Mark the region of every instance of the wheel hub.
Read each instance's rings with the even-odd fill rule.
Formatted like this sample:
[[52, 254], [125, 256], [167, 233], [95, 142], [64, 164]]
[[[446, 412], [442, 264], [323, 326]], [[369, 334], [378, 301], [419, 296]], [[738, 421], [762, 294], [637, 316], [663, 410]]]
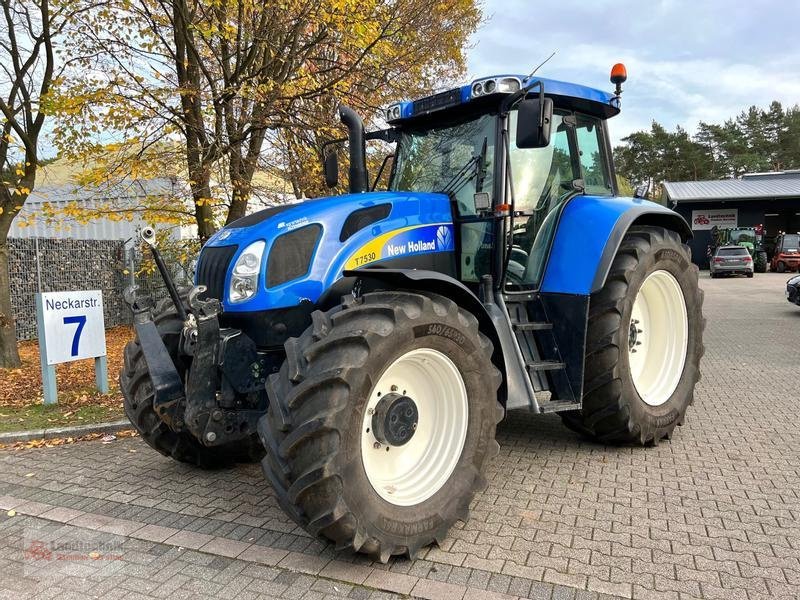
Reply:
[[629, 335], [628, 344], [630, 352], [635, 353], [636, 351], [636, 346], [639, 346], [643, 343], [638, 339], [639, 335], [643, 333], [643, 330], [639, 326], [640, 321], [636, 319], [632, 319], [630, 323], [629, 330]]
[[375, 408], [372, 418], [372, 427], [375, 437], [380, 443], [394, 447], [402, 446], [411, 440], [417, 428], [419, 415], [417, 405], [410, 397], [395, 393], [391, 393], [382, 397]]

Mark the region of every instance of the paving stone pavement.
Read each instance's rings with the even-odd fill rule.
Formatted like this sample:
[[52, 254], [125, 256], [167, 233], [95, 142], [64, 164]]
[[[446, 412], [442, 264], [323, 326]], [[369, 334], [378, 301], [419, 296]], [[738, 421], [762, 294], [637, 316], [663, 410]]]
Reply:
[[[244, 465], [231, 470], [204, 472], [165, 459], [137, 439], [82, 443], [49, 449], [0, 451], [0, 598], [87, 596], [138, 598], [175, 597], [398, 598], [506, 600], [510, 598], [585, 599], [614, 598], [800, 598], [800, 452], [796, 443], [800, 394], [797, 383], [800, 308], [784, 301], [785, 274], [757, 274], [755, 278], [711, 280], [705, 272], [700, 282], [706, 291], [706, 353], [695, 403], [672, 441], [653, 448], [616, 448], [589, 443], [561, 426], [559, 417], [511, 413], [497, 430], [502, 452], [488, 470], [489, 487], [474, 500], [469, 521], [455, 525], [444, 545], [428, 549], [417, 561], [394, 559], [384, 566], [352, 554], [340, 553], [296, 527], [281, 511], [256, 465]], [[30, 557], [31, 542], [41, 529], [52, 539], [93, 540], [101, 534], [121, 541], [119, 560], [41, 565]]]

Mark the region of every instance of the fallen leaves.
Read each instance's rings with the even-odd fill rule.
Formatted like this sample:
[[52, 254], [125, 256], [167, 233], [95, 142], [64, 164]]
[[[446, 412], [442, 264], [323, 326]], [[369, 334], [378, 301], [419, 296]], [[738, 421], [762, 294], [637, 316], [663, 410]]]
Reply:
[[[38, 341], [31, 340], [19, 343], [19, 351], [22, 364], [21, 368], [0, 371], [0, 409], [25, 407], [35, 403], [41, 403], [42, 389]], [[90, 359], [61, 364], [56, 367], [60, 404], [68, 408], [68, 412], [87, 404], [108, 403], [121, 404], [121, 396], [116, 386], [112, 386], [112, 393], [103, 395], [93, 390], [95, 382], [94, 359]], [[123, 326], [107, 330], [106, 335], [108, 370], [110, 380], [115, 381], [123, 363], [123, 349], [127, 342], [134, 338], [131, 327]]]
[[121, 394], [116, 384], [117, 375], [123, 364], [123, 351], [125, 346], [134, 336], [130, 327], [117, 327], [106, 331], [108, 371], [112, 391], [108, 394], [100, 394], [95, 387], [94, 359], [88, 359], [56, 366], [59, 397], [58, 405], [43, 407], [38, 341], [33, 340], [20, 343], [19, 348], [22, 368], [0, 371], [0, 431], [29, 430], [77, 424], [94, 423], [115, 420], [123, 415]]
[[[84, 441], [90, 441], [103, 440], [109, 434], [97, 433], [91, 433], [83, 436], [47, 439], [40, 439], [23, 442], [18, 442], [11, 444], [0, 444], [0, 450], [20, 450], [44, 448], [51, 448]], [[115, 439], [124, 438], [138, 437], [138, 433], [134, 429], [117, 431], [113, 436]], [[137, 452], [134, 450], [129, 450], [129, 452]]]

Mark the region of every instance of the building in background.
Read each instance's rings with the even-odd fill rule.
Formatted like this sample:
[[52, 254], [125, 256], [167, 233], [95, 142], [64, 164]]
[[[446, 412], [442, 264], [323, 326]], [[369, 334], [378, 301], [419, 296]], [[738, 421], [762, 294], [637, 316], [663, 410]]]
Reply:
[[702, 268], [708, 268], [707, 250], [711, 241], [711, 231], [714, 226], [721, 228], [763, 226], [765, 238], [770, 239], [784, 232], [800, 232], [800, 170], [780, 172], [748, 174], [739, 179], [704, 181], [666, 182], [663, 185], [665, 202], [685, 218], [693, 230], [694, 238], [689, 242], [692, 250], [692, 260]]
[[[184, 213], [187, 226], [161, 225], [168, 228], [173, 240], [195, 239], [197, 235], [189, 189], [180, 173], [147, 179], [125, 179], [108, 184], [82, 185], [76, 183], [78, 175], [86, 168], [67, 161], [59, 160], [42, 168], [37, 177], [37, 185], [28, 198], [19, 215], [12, 224], [9, 238], [21, 239], [132, 240], [136, 235], [137, 230], [145, 224], [144, 210], [158, 206]], [[257, 171], [253, 178], [253, 188], [247, 214], [282, 203], [297, 201], [288, 182], [271, 172]], [[112, 209], [97, 211], [108, 215], [97, 214], [87, 221], [76, 216], [108, 206]], [[213, 183], [214, 193], [223, 198], [230, 196], [223, 184]]]

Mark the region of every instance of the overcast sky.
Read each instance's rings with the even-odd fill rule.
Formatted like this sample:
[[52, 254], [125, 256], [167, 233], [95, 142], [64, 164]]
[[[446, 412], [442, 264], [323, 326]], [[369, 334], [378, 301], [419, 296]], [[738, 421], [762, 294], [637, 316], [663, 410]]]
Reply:
[[558, 54], [538, 72], [541, 76], [581, 83], [612, 91], [608, 78], [611, 65], [621, 61], [627, 66], [628, 80], [624, 87], [622, 113], [609, 124], [615, 141], [633, 131], [647, 128], [654, 119], [672, 129], [676, 124], [693, 131], [699, 121], [720, 122], [754, 104], [766, 107], [774, 98], [789, 106], [800, 103], [800, 0], [485, 0], [484, 11], [489, 20], [474, 36], [467, 60], [470, 77], [505, 72], [528, 73], [555, 49]]

